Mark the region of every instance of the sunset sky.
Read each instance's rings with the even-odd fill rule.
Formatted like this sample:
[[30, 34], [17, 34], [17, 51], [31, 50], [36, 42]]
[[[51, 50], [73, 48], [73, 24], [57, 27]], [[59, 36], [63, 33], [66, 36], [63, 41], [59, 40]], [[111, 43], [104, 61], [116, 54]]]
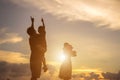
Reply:
[[60, 58], [63, 47], [64, 42], [67, 42], [71, 44], [77, 52], [77, 57], [72, 58], [73, 70], [73, 72], [85, 71], [108, 72], [106, 71], [113, 72], [118, 72], [120, 69], [120, 1], [118, 0], [0, 0], [0, 61], [5, 61], [9, 63], [29, 63], [30, 50], [28, 40], [29, 36], [27, 35], [26, 30], [31, 24], [30, 20], [30, 16], [33, 16], [35, 19], [35, 29], [37, 30], [38, 26], [42, 24], [41, 21], [41, 17], [43, 17], [45, 21], [46, 29], [47, 46], [48, 46], [46, 54], [47, 63], [50, 64], [57, 66], [58, 70], [61, 63], [61, 59]]

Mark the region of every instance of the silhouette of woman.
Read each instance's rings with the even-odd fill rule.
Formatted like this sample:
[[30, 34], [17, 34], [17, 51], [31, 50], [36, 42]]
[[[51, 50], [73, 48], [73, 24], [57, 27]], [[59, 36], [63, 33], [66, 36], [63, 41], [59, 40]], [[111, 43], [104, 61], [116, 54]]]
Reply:
[[72, 72], [72, 68], [71, 57], [75, 57], [76, 55], [76, 51], [73, 51], [73, 49], [72, 45], [71, 45], [68, 43], [64, 43], [64, 49], [63, 47], [65, 58], [65, 59], [62, 64], [60, 68], [59, 74], [59, 78], [60, 78], [64, 80], [70, 80], [71, 78]]

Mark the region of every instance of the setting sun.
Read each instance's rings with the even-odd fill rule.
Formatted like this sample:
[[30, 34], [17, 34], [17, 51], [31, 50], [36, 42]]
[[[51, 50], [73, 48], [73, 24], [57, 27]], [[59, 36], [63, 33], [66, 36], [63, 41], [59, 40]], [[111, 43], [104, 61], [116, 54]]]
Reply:
[[58, 56], [60, 61], [64, 61], [65, 60], [65, 56], [62, 50], [59, 54], [59, 56]]
[[120, 0], [0, 0], [0, 80], [120, 80], [120, 13]]

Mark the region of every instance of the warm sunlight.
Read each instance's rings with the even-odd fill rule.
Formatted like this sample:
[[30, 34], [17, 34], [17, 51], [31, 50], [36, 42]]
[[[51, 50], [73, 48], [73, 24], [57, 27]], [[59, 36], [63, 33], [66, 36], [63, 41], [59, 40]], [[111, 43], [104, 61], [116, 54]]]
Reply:
[[0, 80], [120, 80], [120, 0], [0, 0]]
[[59, 54], [59, 59], [60, 61], [64, 61], [65, 60], [65, 56], [62, 50]]
[[73, 72], [90, 72], [101, 73], [102, 71], [98, 69], [74, 69]]

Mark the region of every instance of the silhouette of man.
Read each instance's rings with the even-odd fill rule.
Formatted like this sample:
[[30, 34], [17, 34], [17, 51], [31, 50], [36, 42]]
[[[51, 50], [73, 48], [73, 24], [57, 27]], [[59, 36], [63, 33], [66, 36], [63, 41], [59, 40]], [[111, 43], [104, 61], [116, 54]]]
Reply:
[[[31, 17], [31, 23], [32, 21], [31, 28], [30, 26], [27, 30], [27, 32], [30, 37], [29, 38], [29, 42], [31, 51], [30, 62], [30, 67], [32, 75], [31, 80], [37, 80], [37, 78], [39, 78], [41, 74], [41, 70], [42, 64], [43, 62], [44, 68], [43, 67], [45, 73], [47, 70], [47, 68], [44, 55], [43, 52], [45, 53], [46, 51], [46, 48], [41, 45], [45, 44], [41, 42], [44, 42], [42, 41], [42, 37], [38, 35], [40, 35], [41, 34], [37, 34], [34, 28], [34, 18]], [[43, 49], [44, 47], [45, 49]]]

